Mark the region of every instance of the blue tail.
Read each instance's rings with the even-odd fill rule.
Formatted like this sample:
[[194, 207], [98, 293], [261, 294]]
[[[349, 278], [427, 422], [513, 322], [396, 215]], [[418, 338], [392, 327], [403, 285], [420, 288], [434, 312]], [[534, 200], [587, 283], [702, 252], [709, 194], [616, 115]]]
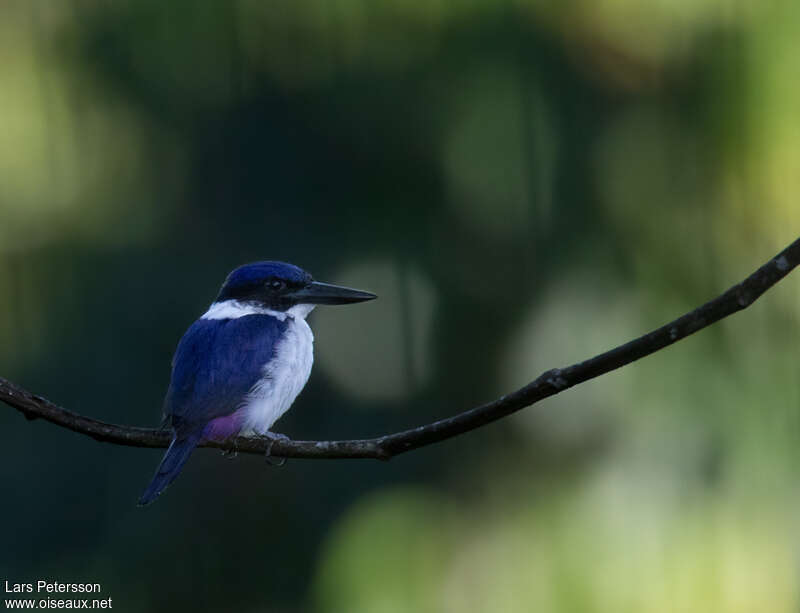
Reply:
[[161, 494], [163, 490], [175, 480], [196, 446], [200, 440], [200, 434], [191, 434], [187, 436], [175, 437], [172, 441], [156, 471], [155, 475], [138, 502], [138, 506], [144, 506], [152, 502]]

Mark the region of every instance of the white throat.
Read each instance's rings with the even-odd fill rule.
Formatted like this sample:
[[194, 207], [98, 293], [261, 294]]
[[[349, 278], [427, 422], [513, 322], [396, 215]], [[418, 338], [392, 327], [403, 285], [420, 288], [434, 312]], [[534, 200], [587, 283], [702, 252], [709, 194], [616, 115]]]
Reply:
[[298, 304], [293, 306], [285, 311], [278, 311], [264, 307], [256, 303], [248, 302], [242, 302], [232, 299], [219, 302], [215, 302], [210, 306], [208, 310], [201, 318], [210, 320], [233, 319], [249, 315], [258, 314], [266, 314], [275, 317], [281, 321], [285, 321], [287, 317], [304, 320], [315, 307], [313, 304]]

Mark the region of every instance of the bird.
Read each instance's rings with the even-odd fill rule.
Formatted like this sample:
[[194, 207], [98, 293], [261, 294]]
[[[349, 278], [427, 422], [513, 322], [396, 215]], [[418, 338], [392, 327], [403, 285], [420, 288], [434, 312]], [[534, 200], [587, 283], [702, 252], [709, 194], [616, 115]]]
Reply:
[[139, 507], [151, 503], [174, 481], [198, 444], [206, 440], [223, 441], [235, 436], [286, 437], [271, 433], [272, 425], [289, 409], [309, 378], [313, 361], [313, 334], [306, 319], [316, 305], [338, 305], [356, 303], [377, 298], [373, 293], [316, 281], [308, 272], [292, 264], [276, 261], [260, 261], [239, 266], [227, 276], [216, 298], [205, 313], [191, 325], [180, 340], [172, 361], [171, 378], [164, 402], [164, 424], [171, 427], [172, 440], [151, 481], [138, 501]]

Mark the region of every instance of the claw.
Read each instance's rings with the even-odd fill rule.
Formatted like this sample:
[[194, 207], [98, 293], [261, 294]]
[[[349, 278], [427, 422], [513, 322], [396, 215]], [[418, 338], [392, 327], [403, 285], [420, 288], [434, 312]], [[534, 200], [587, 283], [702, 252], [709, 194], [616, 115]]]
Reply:
[[283, 457], [275, 461], [271, 456], [272, 447], [276, 441], [289, 441], [290, 439], [285, 435], [268, 431], [260, 436], [268, 441], [265, 454], [265, 460], [270, 466], [281, 467], [286, 464], [287, 458]]
[[238, 446], [234, 438], [233, 444], [231, 448], [222, 450], [222, 456], [226, 459], [235, 459], [238, 455]]

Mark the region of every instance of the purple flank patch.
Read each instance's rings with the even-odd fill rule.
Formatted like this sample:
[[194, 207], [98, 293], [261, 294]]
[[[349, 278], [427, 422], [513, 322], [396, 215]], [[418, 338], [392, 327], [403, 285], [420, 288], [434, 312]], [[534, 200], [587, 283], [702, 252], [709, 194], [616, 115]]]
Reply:
[[202, 433], [202, 437], [207, 440], [222, 442], [238, 434], [244, 422], [244, 409], [240, 409], [229, 415], [212, 419], [205, 427]]

